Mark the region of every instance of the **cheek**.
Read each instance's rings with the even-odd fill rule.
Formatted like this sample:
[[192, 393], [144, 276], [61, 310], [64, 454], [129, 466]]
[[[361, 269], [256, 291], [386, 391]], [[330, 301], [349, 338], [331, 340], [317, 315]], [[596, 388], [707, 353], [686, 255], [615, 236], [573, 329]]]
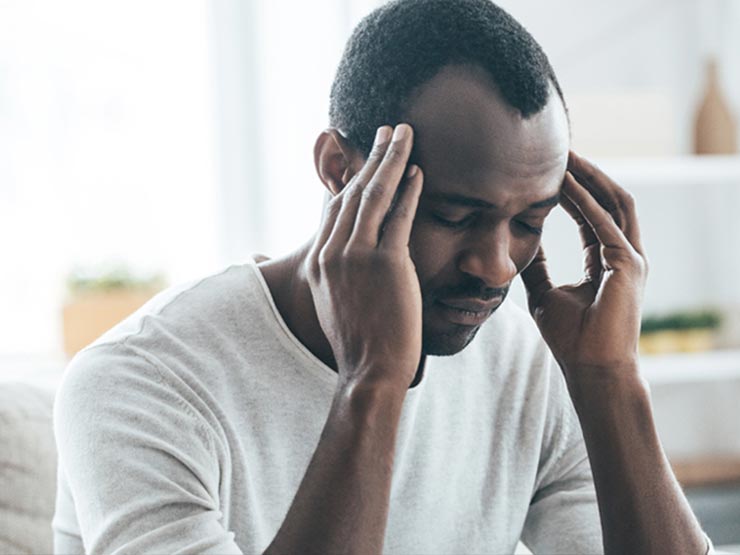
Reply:
[[447, 234], [439, 232], [420, 222], [416, 222], [412, 230], [409, 242], [409, 249], [411, 258], [415, 265], [417, 273], [422, 283], [427, 280], [437, 275], [455, 259], [457, 244]]
[[512, 253], [512, 258], [519, 274], [532, 262], [538, 251], [542, 239], [538, 236], [533, 236], [533, 238], [519, 241], [517, 245], [516, 251]]

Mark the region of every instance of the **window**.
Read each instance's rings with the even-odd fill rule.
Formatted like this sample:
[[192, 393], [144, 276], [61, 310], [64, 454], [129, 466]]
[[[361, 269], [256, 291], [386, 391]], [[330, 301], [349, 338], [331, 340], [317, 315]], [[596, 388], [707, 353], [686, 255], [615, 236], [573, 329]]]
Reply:
[[0, 354], [53, 354], [61, 352], [61, 309], [65, 293], [64, 278], [74, 265], [91, 265], [107, 260], [127, 261], [136, 272], [163, 271], [171, 282], [188, 279], [212, 268], [219, 263], [211, 85], [208, 43], [208, 16], [205, 2], [165, 0], [116, 3], [89, 1], [55, 2], [0, 2], [0, 239], [3, 263], [0, 281]]

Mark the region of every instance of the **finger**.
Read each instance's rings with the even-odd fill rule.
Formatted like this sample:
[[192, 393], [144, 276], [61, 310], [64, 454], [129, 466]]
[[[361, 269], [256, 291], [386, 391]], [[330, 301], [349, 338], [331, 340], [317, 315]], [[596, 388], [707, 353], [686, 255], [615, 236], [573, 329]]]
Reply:
[[547, 268], [546, 259], [542, 246], [540, 246], [532, 262], [520, 273], [527, 293], [529, 309], [531, 314], [534, 315], [541, 302], [543, 296], [554, 287]]
[[331, 199], [327, 204], [319, 231], [309, 251], [307, 258], [309, 262], [309, 269], [314, 276], [318, 276], [319, 269], [318, 258], [319, 253], [328, 240], [332, 232], [341, 208], [343, 199], [338, 195]]
[[[603, 268], [602, 268], [600, 252], [600, 244], [590, 225], [586, 220], [577, 205], [576, 206], [565, 193], [560, 196], [560, 204], [564, 209], [577, 224], [582, 243], [583, 253], [583, 266], [584, 274], [587, 280], [595, 282], [599, 282]], [[575, 180], [575, 178], [567, 171], [564, 180]]]
[[382, 223], [385, 218], [392, 203], [396, 192], [405, 172], [413, 141], [413, 129], [407, 124], [399, 124], [394, 131], [393, 137], [377, 170], [367, 185], [364, 189], [357, 216], [353, 233], [350, 241], [370, 246], [377, 246]]
[[582, 158], [572, 151], [569, 151], [568, 170], [582, 186], [586, 188], [596, 199], [612, 216], [617, 224], [622, 227], [624, 218], [616, 191], [618, 185], [594, 164]]
[[359, 180], [352, 180], [341, 192], [341, 201], [337, 216], [325, 245], [326, 249], [343, 249], [346, 245], [351, 235], [362, 193], [361, 181]]
[[633, 250], [631, 245], [611, 215], [590, 193], [585, 187], [575, 180], [564, 180], [563, 187], [563, 193], [573, 202], [592, 229], [600, 244], [608, 248], [616, 249]]
[[634, 198], [631, 194], [619, 185], [595, 165], [571, 151], [569, 157], [568, 168], [581, 184], [587, 189], [612, 216], [635, 250], [644, 256], [640, 230]]
[[362, 189], [367, 185], [377, 170], [384, 158], [387, 148], [389, 147], [393, 132], [393, 128], [388, 125], [383, 125], [377, 129], [376, 134], [372, 148], [365, 163], [358, 173], [353, 176], [348, 185], [356, 181]]
[[408, 246], [411, 232], [423, 183], [423, 174], [418, 166], [412, 164], [403, 184], [398, 198], [385, 223], [380, 240], [380, 246], [395, 249], [403, 248]]
[[372, 150], [362, 168], [352, 178], [337, 196], [341, 198], [341, 205], [337, 217], [325, 243], [328, 248], [335, 248], [342, 249], [348, 242], [354, 227], [361, 195], [365, 186], [375, 173], [382, 160], [390, 141], [392, 130], [391, 126], [381, 126], [377, 131]]

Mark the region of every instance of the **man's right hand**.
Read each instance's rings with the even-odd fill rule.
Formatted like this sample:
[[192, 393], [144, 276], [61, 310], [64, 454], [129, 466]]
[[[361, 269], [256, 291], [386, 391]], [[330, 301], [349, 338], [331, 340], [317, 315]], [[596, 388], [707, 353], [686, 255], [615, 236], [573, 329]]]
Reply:
[[399, 124], [391, 136], [391, 126], [379, 127], [372, 151], [363, 167], [329, 203], [321, 228], [307, 258], [309, 283], [319, 321], [334, 353], [341, 386], [374, 385], [389, 385], [405, 392], [414, 376], [421, 358], [422, 308], [419, 281], [408, 250], [409, 238], [423, 182], [422, 171], [415, 164], [406, 169], [413, 142], [413, 130], [408, 124]]

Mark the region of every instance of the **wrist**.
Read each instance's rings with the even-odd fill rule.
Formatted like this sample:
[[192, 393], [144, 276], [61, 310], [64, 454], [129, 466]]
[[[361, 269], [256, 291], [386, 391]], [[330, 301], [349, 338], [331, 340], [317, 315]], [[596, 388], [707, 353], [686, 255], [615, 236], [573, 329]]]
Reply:
[[334, 403], [337, 407], [346, 412], [346, 416], [352, 420], [365, 421], [372, 421], [383, 415], [392, 417], [400, 415], [407, 388], [384, 379], [353, 379], [351, 380], [341, 380], [335, 392]]
[[577, 412], [581, 409], [596, 410], [614, 405], [620, 406], [629, 401], [645, 401], [649, 402], [650, 394], [649, 384], [640, 373], [636, 362], [624, 365], [606, 368], [602, 367], [582, 367], [574, 368], [565, 373], [568, 390]]

